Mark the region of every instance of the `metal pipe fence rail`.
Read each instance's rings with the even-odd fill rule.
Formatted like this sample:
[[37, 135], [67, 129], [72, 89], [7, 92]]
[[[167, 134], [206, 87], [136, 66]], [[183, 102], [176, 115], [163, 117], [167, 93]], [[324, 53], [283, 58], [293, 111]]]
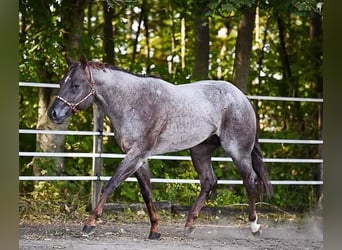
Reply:
[[[18, 180], [25, 181], [108, 181], [112, 176], [20, 176]], [[271, 180], [271, 185], [322, 185], [324, 181], [308, 181], [286, 180]], [[200, 184], [200, 180], [196, 179], [171, 179], [155, 178], [151, 178], [151, 183], [163, 183], [186, 184]], [[243, 185], [242, 180], [218, 180], [216, 184], [223, 185]], [[133, 177], [129, 177], [124, 181], [131, 182], [137, 182], [137, 179]]]
[[[76, 157], [93, 158], [93, 176], [19, 176], [19, 181], [91, 181], [94, 183], [99, 183], [99, 181], [108, 181], [111, 176], [102, 176], [98, 170], [100, 166], [94, 166], [97, 164], [96, 159], [112, 158], [124, 158], [126, 154], [117, 154], [98, 152], [95, 151], [96, 143], [95, 144], [96, 138], [107, 136], [114, 136], [114, 133], [110, 132], [99, 132], [94, 126], [94, 131], [47, 130], [27, 129], [19, 129], [19, 134], [46, 134], [69, 135], [93, 136], [94, 140], [92, 153], [69, 152], [19, 152], [19, 157]], [[254, 100], [281, 101], [323, 103], [323, 99], [319, 98], [280, 97], [270, 96], [248, 96], [249, 99]], [[274, 139], [260, 138], [258, 142], [263, 143], [294, 144], [315, 145], [319, 146], [323, 144], [323, 140], [309, 140], [287, 139]], [[263, 162], [270, 163], [284, 163], [301, 164], [306, 163], [319, 164], [323, 164], [323, 159], [299, 159], [277, 158], [265, 158]], [[272, 185], [323, 185], [323, 181], [305, 180], [271, 180]], [[151, 182], [156, 183], [200, 184], [199, 179], [173, 179], [151, 178]], [[191, 160], [190, 156], [180, 156], [158, 155], [148, 158], [151, 160], [166, 160], [189, 161]], [[55, 88], [59, 88], [59, 84], [23, 82], [19, 82], [19, 87], [32, 87]], [[218, 184], [225, 185], [241, 185], [243, 180], [218, 180]], [[230, 162], [233, 160], [229, 157], [212, 157], [212, 161], [226, 162]], [[137, 182], [136, 178], [127, 178], [127, 182]], [[94, 111], [94, 121], [98, 114], [96, 108]], [[101, 120], [97, 121], [97, 124], [102, 123], [103, 124], [103, 117], [99, 116]]]
[[[29, 157], [27, 156], [36, 157], [75, 157], [94, 158], [98, 157], [107, 158], [124, 158], [126, 154], [96, 153], [61, 152], [19, 152], [19, 156], [24, 157]], [[80, 131], [61, 130], [63, 131], [49, 130], [22, 129], [18, 130], [20, 134], [47, 134], [70, 135], [97, 136], [114, 136], [114, 133], [110, 132]], [[72, 180], [98, 180], [104, 181], [109, 180], [110, 177], [102, 176], [85, 176], [81, 177], [77, 176], [72, 177], [66, 176], [20, 176], [18, 180], [65, 180], [63, 181]], [[260, 138], [259, 143], [272, 143], [295, 144], [313, 144], [318, 145], [323, 144], [323, 140], [308, 140], [286, 139], [264, 139]], [[311, 159], [265, 158], [263, 162], [288, 163], [323, 163], [323, 159]], [[323, 184], [323, 181], [286, 181], [288, 180], [277, 181], [273, 180], [271, 184], [282, 185], [280, 184], [295, 185], [319, 185]], [[191, 160], [191, 156], [174, 156], [160, 155], [151, 157], [148, 159], [189, 161]], [[199, 180], [164, 179], [157, 178], [153, 178], [151, 182], [168, 183], [199, 183]], [[217, 184], [242, 184], [242, 181], [238, 180], [220, 180]], [[212, 157], [212, 161], [226, 162], [230, 162], [233, 160], [229, 157]], [[126, 181], [136, 181], [136, 178], [130, 178]]]
[[[311, 98], [291, 97], [287, 97], [267, 96], [253, 96], [247, 95], [248, 98], [254, 100], [266, 100], [283, 101], [287, 101], [306, 102], [312, 102], [323, 103], [323, 98]], [[59, 84], [48, 83], [44, 83], [24, 82], [19, 82], [19, 87], [34, 87], [53, 88], [58, 88], [60, 87]]]
[[[19, 129], [19, 133], [22, 134], [45, 134], [66, 135], [73, 135], [94, 136], [114, 136], [114, 132], [109, 132], [87, 131], [82, 131], [60, 130], [47, 130], [27, 129]], [[259, 142], [262, 143], [273, 143], [294, 144], [323, 144], [323, 140], [314, 140], [292, 139], [267, 139], [259, 138]]]

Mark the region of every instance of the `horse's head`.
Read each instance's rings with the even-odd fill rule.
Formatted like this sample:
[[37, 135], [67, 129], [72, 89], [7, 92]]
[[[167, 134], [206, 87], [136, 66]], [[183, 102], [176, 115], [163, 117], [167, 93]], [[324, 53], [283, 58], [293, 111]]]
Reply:
[[48, 114], [49, 118], [55, 123], [60, 124], [64, 122], [66, 118], [77, 112], [79, 110], [83, 110], [89, 107], [93, 101], [95, 91], [93, 78], [87, 62], [84, 58], [81, 58], [80, 62], [75, 62], [71, 60], [71, 58], [67, 57], [67, 61], [69, 66], [68, 70], [64, 77], [60, 83], [60, 88], [59, 92], [50, 108], [49, 107]]

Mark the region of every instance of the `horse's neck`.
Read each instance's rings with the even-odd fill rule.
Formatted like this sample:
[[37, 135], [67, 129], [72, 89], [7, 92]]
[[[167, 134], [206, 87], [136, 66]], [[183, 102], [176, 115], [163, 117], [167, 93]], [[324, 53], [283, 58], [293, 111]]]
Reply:
[[130, 110], [135, 101], [137, 97], [141, 92], [142, 86], [148, 84], [149, 79], [140, 77], [124, 72], [116, 70], [106, 69], [105, 71], [99, 70], [94, 70], [93, 76], [95, 83], [96, 95], [95, 102], [110, 119], [111, 119], [114, 124], [114, 120], [120, 120], [125, 113]]
[[113, 108], [114, 105], [119, 102], [121, 98], [125, 98], [128, 93], [127, 92], [124, 87], [125, 83], [127, 89], [128, 85], [132, 86], [135, 85], [134, 81], [128, 76], [126, 79], [120, 72], [116, 73], [116, 72], [112, 70], [106, 69], [105, 71], [97, 70], [93, 71], [93, 76], [95, 84], [96, 96], [95, 100], [96, 104], [105, 108], [109, 105]]

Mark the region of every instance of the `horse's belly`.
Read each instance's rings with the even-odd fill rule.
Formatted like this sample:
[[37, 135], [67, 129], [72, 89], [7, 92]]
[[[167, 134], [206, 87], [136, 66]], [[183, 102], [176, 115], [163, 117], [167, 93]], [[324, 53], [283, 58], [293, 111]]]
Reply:
[[167, 121], [165, 126], [157, 141], [155, 149], [159, 153], [173, 152], [191, 148], [199, 144], [217, 132], [220, 126], [222, 117], [222, 107], [211, 102], [204, 96], [204, 92], [200, 88], [189, 91], [182, 91], [180, 96], [178, 92], [179, 98], [168, 104], [165, 109], [165, 117], [167, 117]]
[[208, 138], [216, 132], [216, 128], [213, 124], [207, 123], [204, 121], [200, 121], [188, 124], [184, 122], [178, 126], [173, 125], [167, 128], [160, 136], [157, 141], [157, 143], [154, 151], [158, 154], [178, 151], [191, 148], [199, 144]]

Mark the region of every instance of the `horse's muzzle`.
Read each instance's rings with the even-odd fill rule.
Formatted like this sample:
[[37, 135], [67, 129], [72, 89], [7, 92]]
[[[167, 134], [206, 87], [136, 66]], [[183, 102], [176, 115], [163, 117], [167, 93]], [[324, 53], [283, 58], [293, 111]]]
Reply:
[[49, 118], [53, 123], [60, 124], [64, 123], [65, 119], [71, 115], [72, 113], [71, 109], [68, 107], [62, 108], [62, 109], [57, 107], [54, 103], [48, 110], [47, 114]]
[[65, 119], [59, 118], [58, 119], [57, 112], [55, 110], [51, 110], [51, 112], [48, 112], [48, 116], [51, 121], [57, 124], [61, 124], [63, 123]]

